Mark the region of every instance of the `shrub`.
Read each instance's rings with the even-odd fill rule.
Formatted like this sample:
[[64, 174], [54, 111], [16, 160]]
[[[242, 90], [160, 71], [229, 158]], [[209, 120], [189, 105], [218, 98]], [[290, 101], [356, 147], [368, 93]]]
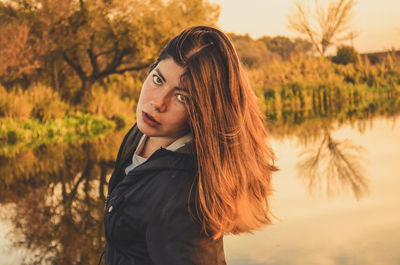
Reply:
[[0, 117], [13, 118], [24, 119], [29, 118], [32, 109], [32, 105], [30, 101], [28, 96], [20, 89], [14, 88], [11, 92], [7, 92], [4, 87], [0, 86]]
[[358, 59], [358, 53], [353, 46], [340, 46], [337, 51], [337, 55], [332, 58], [332, 62], [336, 63], [337, 64], [341, 64], [346, 65], [350, 63], [356, 63]]
[[4, 87], [0, 86], [0, 117], [14, 118], [21, 119], [34, 118], [43, 121], [62, 117], [66, 112], [67, 106], [60, 98], [58, 94], [49, 87], [39, 84], [37, 84], [29, 90], [25, 91], [19, 88], [14, 88], [10, 91], [6, 91]]
[[31, 113], [31, 117], [44, 121], [63, 117], [67, 110], [67, 104], [63, 102], [58, 94], [49, 87], [40, 84], [36, 84], [32, 89], [30, 89], [27, 93], [31, 102], [33, 107]]
[[134, 116], [135, 112], [134, 110], [136, 105], [134, 101], [124, 100], [121, 99], [120, 96], [111, 90], [106, 91], [103, 87], [97, 86], [85, 95], [79, 108], [83, 111], [95, 115], [99, 115], [105, 117], [109, 119], [114, 119], [123, 116]]

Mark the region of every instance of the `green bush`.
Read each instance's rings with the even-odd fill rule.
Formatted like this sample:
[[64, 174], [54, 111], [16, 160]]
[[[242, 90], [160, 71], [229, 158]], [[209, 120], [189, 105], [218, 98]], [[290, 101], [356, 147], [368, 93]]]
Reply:
[[340, 46], [337, 50], [337, 55], [332, 58], [332, 62], [336, 63], [337, 64], [341, 64], [346, 65], [350, 63], [356, 63], [358, 60], [358, 53], [353, 46]]

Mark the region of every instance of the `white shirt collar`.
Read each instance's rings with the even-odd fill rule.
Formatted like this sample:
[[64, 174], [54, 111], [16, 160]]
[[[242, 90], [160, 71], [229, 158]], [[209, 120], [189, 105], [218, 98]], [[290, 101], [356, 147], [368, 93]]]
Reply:
[[[132, 158], [132, 164], [130, 165], [124, 170], [127, 175], [129, 171], [146, 161], [148, 159], [138, 155], [138, 153], [140, 153], [144, 146], [144, 142], [147, 138], [148, 136], [144, 134], [143, 135], [140, 140]], [[166, 149], [171, 151], [175, 151], [189, 142], [191, 142], [193, 138], [191, 133], [189, 131], [189, 133], [179, 138], [166, 147]]]
[[[172, 151], [175, 151], [186, 144], [186, 143], [191, 142], [193, 138], [191, 133], [190, 132], [185, 135], [179, 138], [166, 147], [165, 149]], [[146, 140], [148, 136], [144, 134], [143, 135], [140, 140], [134, 154], [136, 155], [141, 152], [144, 146], [143, 144], [145, 140]]]

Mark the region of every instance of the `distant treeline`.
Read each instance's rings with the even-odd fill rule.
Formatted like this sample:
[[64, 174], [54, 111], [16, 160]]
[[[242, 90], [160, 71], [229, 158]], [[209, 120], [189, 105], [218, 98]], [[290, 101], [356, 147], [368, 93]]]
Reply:
[[[265, 110], [285, 108], [303, 109], [310, 108], [317, 104], [325, 107], [333, 102], [345, 102], [349, 100], [398, 95], [400, 84], [400, 56], [395, 53], [381, 54], [379, 60], [372, 64], [366, 56], [357, 55], [357, 61], [345, 65], [333, 63], [331, 58], [326, 58], [315, 56], [310, 43], [302, 39], [292, 39], [280, 36], [276, 37], [265, 37], [255, 40], [247, 35], [230, 34], [242, 62], [246, 70], [252, 85], [260, 99], [260, 104]], [[80, 103], [74, 105], [70, 92], [79, 89], [79, 84], [75, 83], [78, 87], [64, 88], [59, 92], [52, 86], [44, 81], [37, 80], [27, 85], [16, 82], [11, 85], [0, 85], [0, 117], [5, 117], [21, 119], [34, 118], [41, 120], [47, 120], [63, 116], [69, 108], [112, 119], [124, 116], [133, 116], [142, 81], [146, 75], [147, 69], [141, 71], [129, 72], [122, 74], [112, 74], [100, 80], [94, 84], [92, 90], [84, 94]]]

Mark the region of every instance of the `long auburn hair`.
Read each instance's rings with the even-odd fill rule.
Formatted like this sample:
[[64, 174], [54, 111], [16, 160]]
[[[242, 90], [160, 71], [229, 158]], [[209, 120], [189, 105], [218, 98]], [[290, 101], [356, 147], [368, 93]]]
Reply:
[[196, 206], [197, 212], [203, 227], [203, 231], [217, 238], [225, 234], [234, 233], [249, 232], [271, 222], [268, 198], [271, 193], [271, 174], [278, 169], [274, 166], [274, 154], [267, 142], [267, 134], [265, 129], [263, 116], [258, 106], [255, 94], [248, 82], [232, 43], [225, 34], [214, 28], [203, 26], [189, 27], [171, 40], [162, 52], [153, 67], [157, 65], [161, 60], [172, 57], [177, 64], [185, 67], [185, 72], [181, 78], [181, 86], [188, 90], [188, 97], [186, 101], [186, 106], [189, 116], [190, 127], [194, 140], [194, 153], [197, 165]]

